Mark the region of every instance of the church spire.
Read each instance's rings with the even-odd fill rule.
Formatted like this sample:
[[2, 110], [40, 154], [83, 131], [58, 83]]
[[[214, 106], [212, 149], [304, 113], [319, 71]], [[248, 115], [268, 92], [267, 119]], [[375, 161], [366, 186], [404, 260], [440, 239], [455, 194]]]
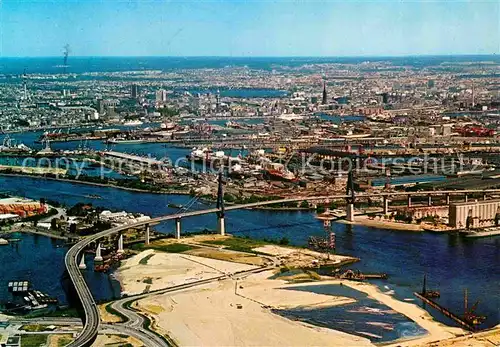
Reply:
[[322, 103], [323, 105], [327, 104], [327, 96], [326, 85], [326, 81], [323, 81], [323, 86]]

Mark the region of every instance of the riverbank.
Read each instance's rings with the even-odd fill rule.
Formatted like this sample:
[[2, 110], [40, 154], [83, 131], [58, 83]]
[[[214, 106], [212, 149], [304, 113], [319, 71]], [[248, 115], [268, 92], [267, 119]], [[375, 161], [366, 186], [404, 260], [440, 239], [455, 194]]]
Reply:
[[398, 312], [404, 315], [429, 332], [425, 336], [414, 339], [401, 339], [387, 345], [392, 347], [403, 346], [414, 346], [434, 341], [438, 341], [455, 337], [461, 335], [468, 334], [468, 332], [460, 328], [447, 326], [434, 320], [432, 316], [425, 310], [413, 303], [399, 301], [390, 295], [383, 293], [374, 285], [362, 282], [346, 281], [341, 283], [354, 289], [367, 294], [371, 297]]
[[190, 195], [190, 191], [179, 190], [172, 190], [164, 191], [166, 190], [154, 191], [144, 189], [125, 187], [118, 185], [93, 182], [63, 178], [59, 178], [42, 176], [23, 174], [18, 174], [6, 173], [0, 172], [0, 176], [11, 177], [20, 177], [33, 179], [37, 180], [38, 179], [55, 181], [59, 182], [63, 182], [81, 184], [92, 186], [101, 187], [108, 187], [120, 189], [133, 192], [147, 193], [163, 195]]
[[46, 232], [29, 228], [20, 228], [22, 229], [11, 231], [14, 232], [18, 232], [27, 233], [35, 235], [44, 236], [49, 238], [61, 240], [65, 241], [69, 241], [69, 237], [58, 235], [54, 233]]

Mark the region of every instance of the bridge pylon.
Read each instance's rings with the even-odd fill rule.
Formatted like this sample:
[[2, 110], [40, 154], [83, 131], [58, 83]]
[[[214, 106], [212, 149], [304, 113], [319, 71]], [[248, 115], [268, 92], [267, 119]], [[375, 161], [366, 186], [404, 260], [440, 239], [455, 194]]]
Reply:
[[346, 195], [348, 196], [346, 199], [346, 220], [350, 222], [354, 222], [355, 219], [354, 216], [355, 192], [354, 187], [353, 170], [352, 172], [352, 168], [349, 172], [348, 177], [346, 188]]
[[123, 242], [123, 234], [120, 234], [118, 241], [118, 245], [117, 254], [121, 254], [124, 253]]
[[384, 195], [383, 200], [383, 214], [386, 215], [389, 213], [389, 199], [388, 197]]
[[177, 218], [176, 217], [175, 222], [176, 227], [175, 234], [176, 239], [180, 239], [181, 237], [181, 218]]
[[101, 242], [100, 244], [99, 242], [96, 250], [96, 254], [94, 260], [94, 261], [98, 262], [103, 261], [102, 252]]
[[147, 224], [145, 226], [145, 245], [149, 245], [150, 243], [150, 226], [151, 225]]
[[218, 210], [217, 214], [218, 220], [217, 226], [217, 230], [220, 235], [225, 235], [225, 216], [224, 197], [223, 186], [222, 171], [219, 171], [218, 182], [217, 202], [217, 206], [216, 206]]
[[87, 268], [85, 261], [85, 255], [83, 252], [82, 255], [81, 260], [79, 264], [79, 269], [84, 270]]

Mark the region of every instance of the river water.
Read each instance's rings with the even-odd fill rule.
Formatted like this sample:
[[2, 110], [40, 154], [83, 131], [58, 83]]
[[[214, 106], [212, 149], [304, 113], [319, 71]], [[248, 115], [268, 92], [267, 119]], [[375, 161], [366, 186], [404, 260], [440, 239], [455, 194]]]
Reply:
[[[478, 311], [488, 317], [484, 326], [490, 327], [500, 323], [500, 297], [498, 289], [500, 282], [500, 238], [489, 238], [469, 240], [456, 236], [419, 232], [393, 231], [334, 223], [338, 253], [359, 257], [361, 261], [352, 267], [369, 272], [384, 272], [390, 276], [388, 281], [378, 283], [381, 289], [402, 300], [414, 300], [413, 292], [421, 289], [423, 274], [428, 274], [428, 286], [441, 291], [440, 303], [457, 313], [463, 312], [463, 292], [466, 287], [469, 291], [469, 302], [480, 300]], [[69, 205], [79, 202], [91, 202], [95, 205], [112, 209], [143, 213], [153, 217], [176, 212], [166, 204], [184, 204], [191, 198], [187, 196], [171, 196], [133, 192], [107, 187], [100, 187], [30, 178], [14, 177], [0, 177], [0, 191], [37, 199], [43, 197], [57, 200]], [[43, 238], [25, 235], [18, 246], [7, 246], [0, 249], [1, 279], [0, 293], [6, 293], [6, 283], [10, 278], [26, 274], [37, 288], [58, 296], [64, 303], [64, 294], [58, 285], [63, 269], [64, 248], [56, 242]], [[279, 239], [286, 237], [295, 245], [305, 246], [310, 235], [320, 236], [324, 234], [322, 223], [314, 218], [314, 214], [307, 212], [287, 212], [244, 210], [227, 212], [227, 232], [240, 236]], [[208, 215], [182, 220], [183, 232], [216, 229], [216, 215]], [[97, 298], [113, 297], [112, 284], [101, 275], [91, 275], [90, 285]], [[155, 228], [162, 232], [171, 232], [175, 229], [173, 223], [162, 223]], [[449, 320], [433, 310], [426, 308], [440, 321], [451, 324]], [[100, 195], [103, 199], [95, 200], [88, 197], [93, 194]], [[193, 208], [200, 209], [206, 208], [206, 204], [198, 203]]]

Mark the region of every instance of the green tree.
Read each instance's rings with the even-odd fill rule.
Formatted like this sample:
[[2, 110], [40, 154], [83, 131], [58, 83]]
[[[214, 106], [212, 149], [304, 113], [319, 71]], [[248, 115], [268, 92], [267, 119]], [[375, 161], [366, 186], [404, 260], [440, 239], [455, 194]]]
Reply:
[[51, 228], [52, 230], [56, 230], [58, 226], [57, 223], [57, 218], [52, 218], [51, 221]]
[[165, 107], [159, 109], [160, 114], [164, 117], [170, 118], [171, 117], [177, 116], [179, 114], [179, 110], [173, 109], [174, 108]]
[[303, 208], [308, 208], [310, 207], [309, 202], [304, 200], [304, 201], [301, 202], [300, 207]]
[[282, 245], [288, 245], [289, 243], [289, 239], [285, 237], [283, 237], [279, 240], [279, 244]]
[[324, 213], [326, 210], [324, 206], [322, 205], [318, 205], [316, 209], [316, 212], [319, 214]]

